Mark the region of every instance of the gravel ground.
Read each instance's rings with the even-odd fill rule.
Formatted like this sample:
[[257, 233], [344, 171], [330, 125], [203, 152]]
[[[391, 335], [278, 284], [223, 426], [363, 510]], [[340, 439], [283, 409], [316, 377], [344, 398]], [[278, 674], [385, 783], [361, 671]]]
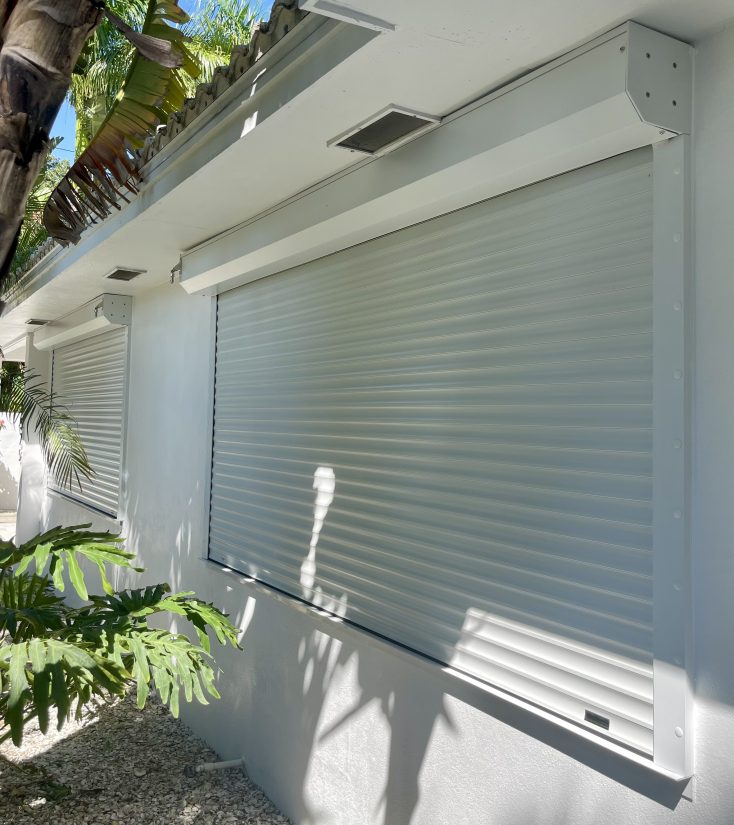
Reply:
[[16, 530], [16, 512], [12, 511], [0, 510], [0, 539], [5, 540], [9, 540], [14, 537]]
[[230, 769], [185, 778], [183, 767], [218, 760], [217, 755], [180, 722], [172, 718], [166, 708], [153, 700], [144, 711], [138, 711], [130, 698], [89, 714], [81, 723], [69, 722], [62, 731], [42, 736], [39, 731], [28, 729], [21, 750], [8, 743], [0, 746], [0, 825], [193, 825], [288, 825], [288, 821], [240, 769]]

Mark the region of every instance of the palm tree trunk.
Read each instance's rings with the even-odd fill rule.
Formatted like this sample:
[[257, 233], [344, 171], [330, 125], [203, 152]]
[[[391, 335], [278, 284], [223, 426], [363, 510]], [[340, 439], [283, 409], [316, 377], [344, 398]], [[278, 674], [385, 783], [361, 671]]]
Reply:
[[4, 277], [10, 265], [27, 198], [49, 150], [49, 132], [70, 84], [72, 70], [87, 39], [99, 24], [103, 15], [103, 0], [0, 0], [0, 27], [4, 22], [0, 43], [0, 281]]

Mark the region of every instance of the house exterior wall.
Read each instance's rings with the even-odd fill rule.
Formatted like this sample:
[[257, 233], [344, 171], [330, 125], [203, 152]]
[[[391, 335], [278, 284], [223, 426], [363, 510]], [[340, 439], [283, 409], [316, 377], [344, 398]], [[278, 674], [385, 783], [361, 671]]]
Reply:
[[4, 421], [4, 425], [0, 431], [0, 510], [15, 510], [17, 506], [18, 488], [20, 473], [20, 426], [17, 417], [9, 414], [0, 412], [0, 418]]
[[[453, 825], [549, 823], [568, 825], [657, 825], [727, 825], [733, 820], [734, 658], [731, 653], [734, 510], [734, 439], [731, 432], [734, 378], [728, 363], [734, 346], [732, 261], [734, 257], [734, 167], [731, 148], [734, 131], [734, 27], [697, 44], [694, 141], [695, 331], [694, 338], [692, 524], [695, 782], [688, 790], [583, 740], [562, 728], [442, 673], [440, 668], [325, 617], [204, 561], [207, 539], [206, 503], [211, 405], [211, 344], [215, 328], [211, 299], [184, 294], [178, 287], [166, 286], [136, 298], [132, 325], [124, 521], [128, 544], [147, 568], [145, 581], [168, 580], [177, 588], [194, 590], [224, 608], [243, 631], [244, 652], [219, 651], [221, 702], [184, 708], [184, 719], [226, 758], [244, 756], [251, 776], [295, 823], [304, 825]], [[88, 512], [56, 496], [46, 500], [45, 524], [87, 521]], [[96, 526], [112, 526], [107, 520], [95, 519]]]

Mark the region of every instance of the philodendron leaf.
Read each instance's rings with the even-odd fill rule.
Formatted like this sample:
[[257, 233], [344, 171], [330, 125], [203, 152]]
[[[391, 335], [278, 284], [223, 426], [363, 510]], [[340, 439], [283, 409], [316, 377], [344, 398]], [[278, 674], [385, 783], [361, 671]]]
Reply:
[[65, 583], [63, 575], [64, 565], [63, 557], [59, 556], [54, 558], [52, 562], [50, 571], [54, 582], [54, 586], [61, 592], [63, 592], [65, 588]]
[[21, 745], [23, 732], [23, 715], [25, 700], [29, 685], [26, 673], [26, 663], [28, 656], [27, 643], [11, 645], [8, 673], [8, 679], [10, 686], [7, 703], [6, 720], [10, 727], [13, 743], [17, 746]]
[[56, 527], [30, 540], [3, 557], [7, 566], [16, 564], [15, 575], [21, 575], [32, 566], [37, 575], [44, 575], [47, 566], [56, 588], [63, 593], [65, 587], [64, 570], [68, 571], [70, 581], [80, 598], [87, 600], [88, 592], [84, 573], [78, 562], [80, 558], [86, 559], [97, 567], [103, 589], [108, 595], [114, 592], [106, 572], [108, 566], [124, 568], [139, 572], [143, 569], [130, 564], [135, 555], [122, 549], [120, 537], [108, 532], [95, 532], [88, 530], [89, 524], [66, 527]]
[[69, 576], [72, 584], [80, 598], [86, 601], [88, 597], [88, 593], [85, 585], [84, 576], [77, 560], [75, 550], [66, 550], [64, 554], [68, 568]]
[[93, 695], [122, 695], [131, 676], [127, 669], [106, 658], [104, 649], [84, 639], [75, 637], [66, 640], [54, 638], [35, 638], [28, 642], [0, 645], [0, 716], [9, 728], [9, 732], [0, 737], [1, 742], [10, 735], [16, 745], [21, 743], [24, 723], [37, 715], [42, 732], [47, 729], [50, 709], [55, 708], [59, 729], [69, 716], [73, 703], [77, 702], [77, 714]]
[[145, 705], [149, 690], [148, 687], [151, 677], [146, 649], [139, 636], [135, 635], [130, 638], [130, 646], [134, 655], [135, 662], [133, 670], [133, 677], [137, 683], [137, 701], [138, 707], [142, 709]]
[[[153, 686], [174, 715], [178, 715], [181, 698], [207, 703], [207, 697], [218, 697], [208, 635], [210, 630], [220, 643], [237, 647], [237, 630], [223, 613], [191, 592], [171, 593], [167, 583], [114, 593], [106, 574], [107, 564], [130, 568], [132, 555], [122, 550], [118, 537], [86, 530], [88, 526], [52, 529], [17, 548], [0, 547], [0, 638], [0, 742], [10, 737], [19, 745], [25, 723], [36, 716], [42, 731], [46, 731], [53, 710], [60, 728], [74, 707], [78, 716], [93, 696], [121, 696], [132, 684], [136, 685], [138, 706], [144, 706]], [[149, 617], [165, 613], [186, 619], [196, 631], [198, 643], [182, 633], [147, 626]], [[97, 565], [106, 595], [88, 594], [81, 558]], [[63, 590], [66, 577], [85, 604], [80, 607], [69, 607], [54, 589]], [[15, 566], [14, 576], [7, 568]]]
[[45, 734], [48, 728], [50, 703], [51, 699], [51, 674], [46, 665], [46, 649], [41, 639], [33, 639], [29, 644], [29, 653], [32, 669], [35, 675], [33, 681], [33, 697], [40, 730]]

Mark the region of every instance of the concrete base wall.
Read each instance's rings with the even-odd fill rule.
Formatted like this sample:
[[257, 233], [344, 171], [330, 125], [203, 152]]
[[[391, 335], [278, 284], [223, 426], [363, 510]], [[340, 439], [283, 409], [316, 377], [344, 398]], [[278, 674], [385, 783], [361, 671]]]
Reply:
[[[168, 580], [178, 588], [194, 590], [225, 608], [243, 632], [244, 652], [219, 651], [221, 702], [184, 709], [184, 719], [227, 758], [244, 755], [251, 775], [297, 825], [621, 825], [730, 825], [734, 820], [734, 656], [732, 650], [734, 559], [734, 431], [734, 372], [730, 366], [734, 345], [734, 29], [725, 30], [699, 45], [696, 70], [695, 195], [695, 316], [694, 469], [692, 493], [692, 565], [694, 609], [695, 783], [688, 791], [624, 759], [615, 757], [552, 724], [443, 674], [440, 668], [305, 609], [296, 603], [202, 561], [206, 551], [207, 422], [210, 411], [210, 344], [214, 331], [210, 299], [187, 296], [175, 285], [136, 298], [132, 331], [130, 402], [126, 467], [128, 496], [124, 504], [128, 545], [148, 568], [144, 581]], [[47, 501], [46, 523], [85, 520], [87, 512], [59, 498]]]

